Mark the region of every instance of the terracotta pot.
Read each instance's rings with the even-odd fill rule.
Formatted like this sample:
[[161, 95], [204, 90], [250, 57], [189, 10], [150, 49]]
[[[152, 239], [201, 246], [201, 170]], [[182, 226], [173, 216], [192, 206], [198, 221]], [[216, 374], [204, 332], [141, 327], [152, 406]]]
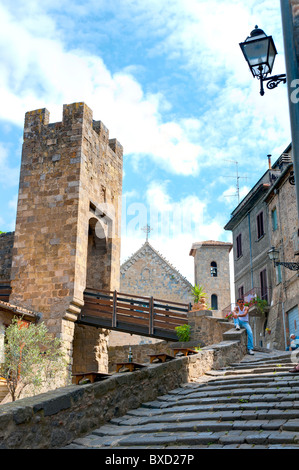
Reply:
[[192, 310], [206, 310], [207, 308], [206, 300], [203, 298], [204, 299], [199, 299], [201, 300], [197, 303], [193, 303], [195, 304], [193, 305]]

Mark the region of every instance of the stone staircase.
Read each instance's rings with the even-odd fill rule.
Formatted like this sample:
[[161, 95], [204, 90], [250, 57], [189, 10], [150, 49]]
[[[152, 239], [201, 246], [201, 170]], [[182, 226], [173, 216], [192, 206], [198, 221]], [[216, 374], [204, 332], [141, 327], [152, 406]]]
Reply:
[[176, 389], [152, 402], [144, 403], [140, 408], [129, 411], [125, 416], [113, 419], [107, 424], [93, 431], [90, 435], [77, 439], [65, 448], [72, 449], [110, 448], [117, 449], [159, 449], [234, 448], [276, 448], [299, 449], [299, 374], [292, 375], [288, 371], [295, 366], [290, 359], [290, 353], [276, 351], [258, 352], [253, 356], [246, 356], [242, 361], [224, 369], [211, 371], [193, 382]]

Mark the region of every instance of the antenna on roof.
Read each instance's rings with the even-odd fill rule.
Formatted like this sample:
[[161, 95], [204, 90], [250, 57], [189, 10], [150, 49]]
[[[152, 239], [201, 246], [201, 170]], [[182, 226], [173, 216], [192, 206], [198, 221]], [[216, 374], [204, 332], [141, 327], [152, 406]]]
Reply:
[[238, 201], [238, 205], [240, 201], [240, 195], [239, 180], [240, 178], [247, 179], [248, 179], [247, 177], [243, 177], [239, 176], [238, 167], [238, 161], [229, 160], [225, 160], [232, 162], [236, 164], [236, 176], [232, 176], [230, 175], [226, 177], [232, 177], [236, 178], [236, 194], [234, 195], [228, 195], [224, 197], [236, 197], [237, 195]]

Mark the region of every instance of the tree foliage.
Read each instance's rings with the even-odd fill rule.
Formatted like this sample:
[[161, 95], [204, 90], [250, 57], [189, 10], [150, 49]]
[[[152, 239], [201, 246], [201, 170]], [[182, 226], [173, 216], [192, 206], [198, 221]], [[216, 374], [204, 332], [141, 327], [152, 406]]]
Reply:
[[0, 376], [6, 379], [8, 389], [11, 395], [13, 401], [17, 400], [25, 386], [30, 385], [34, 391], [33, 394], [38, 393], [41, 388], [57, 377], [65, 372], [67, 364], [60, 340], [49, 333], [44, 323], [36, 324], [24, 322], [18, 318], [14, 318], [5, 333], [4, 355], [3, 359], [4, 361], [0, 366]]

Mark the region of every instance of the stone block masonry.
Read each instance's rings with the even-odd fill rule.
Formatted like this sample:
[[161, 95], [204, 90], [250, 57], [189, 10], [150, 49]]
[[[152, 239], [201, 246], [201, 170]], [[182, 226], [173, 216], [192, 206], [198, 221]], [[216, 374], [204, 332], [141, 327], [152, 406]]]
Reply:
[[[11, 304], [42, 313], [42, 319], [50, 331], [63, 339], [71, 363], [73, 359], [75, 321], [83, 304], [83, 294], [86, 287], [111, 290], [119, 289], [120, 249], [119, 221], [120, 209], [119, 204], [122, 191], [122, 147], [116, 139], [109, 139], [109, 131], [101, 121], [94, 121], [91, 109], [85, 103], [79, 102], [63, 106], [62, 122], [50, 123], [50, 113], [46, 108], [27, 112], [25, 117], [18, 203], [11, 268]], [[96, 340], [88, 346], [94, 352], [99, 348]], [[75, 338], [80, 345], [79, 332], [87, 333], [80, 328]]]

